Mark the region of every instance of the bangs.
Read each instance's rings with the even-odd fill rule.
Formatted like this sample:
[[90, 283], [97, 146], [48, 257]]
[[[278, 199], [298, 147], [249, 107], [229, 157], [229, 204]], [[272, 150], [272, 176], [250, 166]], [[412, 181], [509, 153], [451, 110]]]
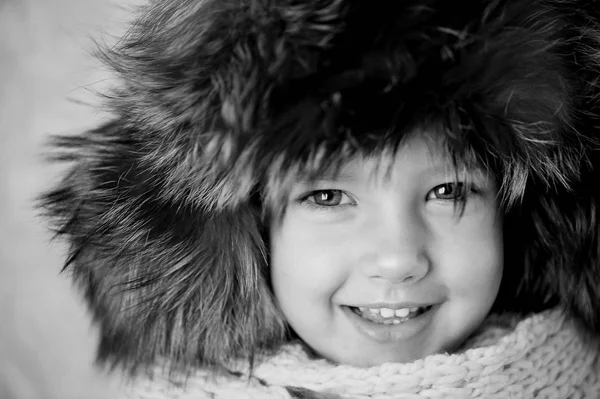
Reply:
[[[271, 164], [259, 189], [262, 203], [263, 220], [278, 220], [284, 215], [293, 187], [301, 182], [317, 180], [326, 176], [335, 181], [344, 168], [353, 162], [375, 161], [375, 166], [371, 172], [372, 177], [381, 176], [385, 179], [391, 179], [394, 162], [399, 150], [415, 137], [421, 137], [425, 139], [429, 149], [430, 156], [439, 159], [443, 159], [453, 168], [449, 172], [454, 175], [454, 182], [464, 182], [467, 186], [471, 185], [473, 176], [485, 175], [495, 180], [499, 187], [498, 196], [500, 205], [504, 211], [518, 201], [523, 194], [527, 175], [527, 165], [520, 165], [517, 159], [511, 160], [509, 169], [501, 160], [506, 159], [490, 150], [490, 146], [480, 140], [482, 134], [470, 135], [463, 132], [456, 133], [447, 125], [435, 123], [409, 129], [405, 131], [379, 135], [382, 139], [368, 146], [348, 145], [352, 141], [347, 141], [338, 149], [329, 148], [324, 143], [308, 153], [304, 159], [291, 162], [281, 155]], [[457, 201], [457, 207], [463, 206]]]

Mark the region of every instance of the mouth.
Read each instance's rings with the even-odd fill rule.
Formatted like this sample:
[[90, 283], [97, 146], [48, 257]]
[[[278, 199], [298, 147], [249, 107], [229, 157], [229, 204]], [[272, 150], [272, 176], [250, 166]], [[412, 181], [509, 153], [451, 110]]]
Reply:
[[347, 306], [352, 312], [368, 322], [384, 325], [399, 325], [424, 314], [430, 310], [434, 305], [429, 305], [427, 306], [419, 306], [415, 307], [394, 309], [382, 307], [378, 308], [361, 307]]
[[374, 305], [373, 307], [341, 306], [343, 313], [347, 315], [347, 320], [362, 334], [371, 340], [384, 345], [395, 344], [402, 342], [408, 342], [413, 339], [420, 339], [435, 331], [433, 327], [437, 312], [440, 309], [441, 303], [436, 304], [415, 306], [415, 304], [407, 305], [403, 308], [396, 307], [392, 308]]

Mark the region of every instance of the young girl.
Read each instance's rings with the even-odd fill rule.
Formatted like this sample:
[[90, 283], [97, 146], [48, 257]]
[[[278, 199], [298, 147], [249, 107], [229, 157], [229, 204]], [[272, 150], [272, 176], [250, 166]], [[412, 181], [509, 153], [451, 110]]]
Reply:
[[150, 2], [118, 46], [102, 54], [122, 80], [107, 98], [113, 121], [80, 136], [57, 138], [58, 158], [75, 162], [61, 185], [44, 197], [44, 207], [71, 245], [66, 267], [83, 289], [102, 331], [98, 360], [133, 372], [128, 391], [131, 398], [266, 398], [315, 397], [382, 398], [495, 397], [596, 398], [600, 395], [600, 238], [598, 232], [599, 178], [600, 13], [593, 1], [523, 0], [454, 2], [429, 0], [365, 2], [345, 0], [297, 1], [176, 0]]

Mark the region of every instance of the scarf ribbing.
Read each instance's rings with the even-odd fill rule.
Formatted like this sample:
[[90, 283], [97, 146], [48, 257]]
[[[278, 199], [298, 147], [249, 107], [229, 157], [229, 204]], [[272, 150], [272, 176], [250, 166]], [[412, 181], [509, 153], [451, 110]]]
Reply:
[[358, 368], [345, 365], [337, 365], [321, 359], [312, 359], [300, 343], [287, 344], [275, 355], [255, 367], [252, 379], [247, 378], [248, 369], [242, 365], [236, 370], [242, 374], [241, 379], [214, 375], [207, 370], [199, 370], [191, 375], [183, 386], [172, 385], [158, 367], [152, 378], [136, 380], [130, 388], [131, 398], [142, 399], [174, 399], [291, 398], [287, 387], [295, 387], [323, 393], [333, 393], [344, 398], [373, 398], [377, 399], [400, 398], [558, 398], [600, 398], [600, 353], [597, 342], [586, 341], [576, 331], [575, 327], [558, 308], [519, 320], [515, 315], [490, 316], [479, 331], [468, 340], [458, 352], [451, 354], [435, 354], [410, 363], [388, 363], [369, 368]]

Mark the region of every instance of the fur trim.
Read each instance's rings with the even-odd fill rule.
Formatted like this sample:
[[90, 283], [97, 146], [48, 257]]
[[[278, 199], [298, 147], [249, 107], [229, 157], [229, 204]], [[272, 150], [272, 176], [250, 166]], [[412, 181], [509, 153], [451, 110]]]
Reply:
[[[122, 80], [106, 100], [115, 117], [112, 122], [77, 137], [57, 139], [58, 158], [75, 163], [60, 187], [44, 196], [43, 206], [72, 246], [67, 266], [84, 290], [103, 332], [100, 358], [129, 365], [151, 362], [157, 354], [171, 357], [174, 364], [224, 364], [230, 356], [251, 357], [255, 349], [280, 342], [286, 331], [269, 289], [266, 242], [260, 202], [272, 203], [295, 175], [317, 173], [358, 153], [365, 154], [400, 145], [406, 133], [420, 126], [437, 125], [458, 162], [476, 162], [490, 167], [501, 180], [510, 250], [521, 258], [504, 283], [509, 291], [521, 282], [520, 294], [536, 299], [542, 309], [557, 301], [565, 302], [590, 330], [599, 332], [600, 262], [597, 220], [597, 171], [598, 81], [600, 70], [600, 17], [597, 2], [586, 0], [498, 0], [462, 2], [460, 10], [450, 1], [423, 0], [367, 2], [344, 0], [293, 1], [279, 0], [179, 0], [150, 2], [118, 46], [101, 54]], [[522, 307], [523, 296], [512, 296], [502, 307]]]

